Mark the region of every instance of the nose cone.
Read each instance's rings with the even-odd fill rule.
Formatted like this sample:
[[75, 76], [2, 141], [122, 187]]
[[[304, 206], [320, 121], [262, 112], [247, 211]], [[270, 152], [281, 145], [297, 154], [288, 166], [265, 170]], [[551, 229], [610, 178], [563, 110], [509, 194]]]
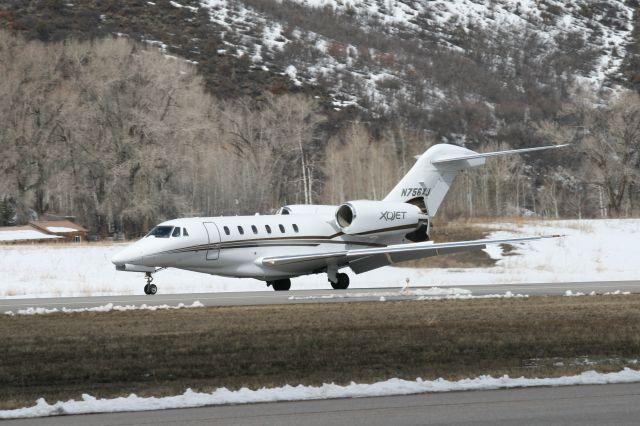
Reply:
[[113, 256], [111, 260], [113, 264], [117, 265], [132, 264], [142, 264], [142, 251], [138, 245], [134, 244], [117, 253]]

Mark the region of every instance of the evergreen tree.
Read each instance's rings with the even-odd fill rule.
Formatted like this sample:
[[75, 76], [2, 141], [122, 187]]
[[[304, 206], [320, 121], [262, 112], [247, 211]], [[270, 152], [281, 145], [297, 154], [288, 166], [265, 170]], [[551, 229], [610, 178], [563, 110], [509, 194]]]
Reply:
[[6, 226], [13, 225], [15, 221], [15, 217], [16, 211], [14, 206], [12, 200], [5, 196], [0, 202], [0, 226]]

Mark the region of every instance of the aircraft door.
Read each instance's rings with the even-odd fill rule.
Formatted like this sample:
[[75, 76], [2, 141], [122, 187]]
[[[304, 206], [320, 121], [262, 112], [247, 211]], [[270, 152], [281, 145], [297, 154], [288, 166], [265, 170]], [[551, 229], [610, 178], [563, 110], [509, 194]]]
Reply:
[[221, 241], [220, 234], [218, 228], [216, 224], [212, 222], [204, 222], [203, 224], [207, 232], [208, 236], [209, 247], [206, 254], [206, 260], [219, 260], [220, 242]]

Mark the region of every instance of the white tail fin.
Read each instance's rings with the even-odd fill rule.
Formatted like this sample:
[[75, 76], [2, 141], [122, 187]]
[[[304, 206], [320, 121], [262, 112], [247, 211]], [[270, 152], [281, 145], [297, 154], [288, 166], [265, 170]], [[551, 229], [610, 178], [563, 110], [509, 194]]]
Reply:
[[560, 148], [568, 145], [562, 145], [530, 148], [486, 153], [480, 153], [458, 146], [446, 144], [438, 144], [429, 148], [423, 155], [419, 156], [417, 162], [385, 198], [384, 201], [397, 202], [411, 202], [420, 205], [423, 199], [428, 214], [433, 218], [459, 171], [479, 167], [485, 164], [485, 158], [500, 155], [517, 154], [541, 150]]

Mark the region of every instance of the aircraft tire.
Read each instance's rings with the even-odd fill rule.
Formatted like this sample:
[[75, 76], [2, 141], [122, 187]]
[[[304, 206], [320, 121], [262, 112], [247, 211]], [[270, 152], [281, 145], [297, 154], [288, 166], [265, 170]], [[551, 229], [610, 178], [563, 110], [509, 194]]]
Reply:
[[271, 284], [272, 288], [276, 291], [287, 291], [291, 288], [291, 283], [290, 279], [283, 279], [279, 280], [276, 280], [271, 282]]
[[147, 294], [151, 295], [155, 295], [157, 292], [157, 286], [154, 284], [150, 284], [148, 289], [148, 293]]
[[149, 292], [149, 284], [146, 284], [144, 287], [144, 293], [147, 295], [151, 294]]
[[338, 273], [336, 277], [338, 281], [336, 283], [330, 282], [332, 287], [335, 289], [347, 289], [349, 285], [350, 281], [348, 275], [344, 273]]

